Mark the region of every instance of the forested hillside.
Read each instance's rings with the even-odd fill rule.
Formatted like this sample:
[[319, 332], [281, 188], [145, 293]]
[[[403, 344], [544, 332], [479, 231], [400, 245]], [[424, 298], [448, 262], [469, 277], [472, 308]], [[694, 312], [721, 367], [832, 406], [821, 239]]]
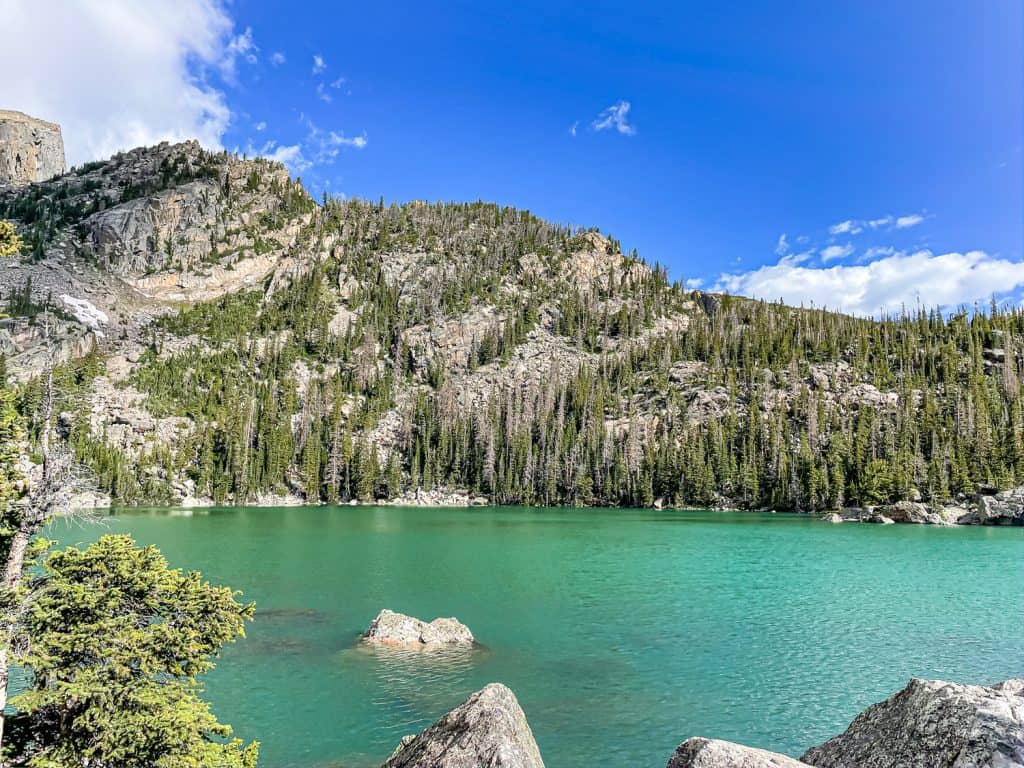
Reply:
[[[482, 203], [388, 205], [357, 200], [325, 200], [317, 207], [270, 164], [210, 154], [195, 162], [193, 145], [163, 146], [153, 182], [132, 181], [142, 201], [177, 199], [192, 216], [176, 216], [156, 255], [136, 236], [130, 249], [91, 220], [138, 198], [59, 208], [45, 202], [60, 180], [0, 200], [0, 210], [27, 234], [24, 270], [57, 261], [64, 271], [122, 280], [110, 303], [130, 308], [116, 329], [93, 327], [88, 344], [70, 345], [60, 372], [64, 435], [115, 501], [253, 501], [276, 493], [315, 501], [443, 499], [454, 492], [495, 503], [730, 506], [820, 510], [917, 498], [943, 503], [982, 484], [1007, 487], [1024, 481], [1024, 409], [1020, 386], [1024, 316], [1019, 309], [972, 308], [950, 315], [930, 310], [876, 321], [689, 290], [600, 233], [555, 226], [526, 212]], [[46, 287], [8, 279], [1, 291], [11, 340], [52, 311], [74, 321]], [[22, 406], [31, 413], [39, 384], [21, 386]], [[103, 199], [104, 170], [98, 168], [90, 199]]]

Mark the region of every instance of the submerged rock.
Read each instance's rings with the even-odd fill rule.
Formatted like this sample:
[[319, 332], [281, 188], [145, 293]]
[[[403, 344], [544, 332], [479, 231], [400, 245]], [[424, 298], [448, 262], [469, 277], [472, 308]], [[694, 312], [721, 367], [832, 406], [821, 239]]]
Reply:
[[857, 716], [845, 732], [806, 752], [800, 759], [818, 768], [888, 768], [897, 766], [911, 768], [1024, 768], [1024, 679], [1014, 679], [990, 686], [977, 686], [913, 679], [906, 687], [888, 699], [872, 706]]
[[437, 723], [415, 736], [406, 736], [382, 768], [543, 768], [544, 764], [525, 715], [512, 691], [502, 684], [492, 683], [472, 695], [462, 704], [444, 715]]
[[687, 740], [679, 745], [667, 764], [667, 768], [807, 768], [807, 764], [781, 754], [749, 747], [726, 741], [695, 737]]
[[389, 610], [383, 609], [362, 635], [362, 639], [367, 642], [385, 645], [406, 646], [448, 645], [452, 644], [471, 645], [475, 642], [470, 629], [454, 618], [437, 618], [430, 622], [425, 622], [419, 619]]

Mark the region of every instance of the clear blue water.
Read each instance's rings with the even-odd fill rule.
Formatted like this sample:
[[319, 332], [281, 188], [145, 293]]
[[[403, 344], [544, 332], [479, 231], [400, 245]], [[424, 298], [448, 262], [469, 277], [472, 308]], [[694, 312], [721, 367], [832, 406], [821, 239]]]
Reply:
[[[243, 737], [262, 741], [262, 765], [271, 768], [379, 765], [405, 733], [417, 732], [487, 682], [501, 681], [516, 691], [549, 767], [663, 766], [677, 743], [694, 734], [731, 739], [795, 755], [843, 729], [859, 710], [901, 688], [911, 675], [983, 683], [1024, 674], [1024, 529], [833, 525], [798, 516], [736, 513], [496, 508], [458, 509], [325, 507], [223, 509], [184, 514], [165, 511], [120, 514], [89, 528], [58, 526], [53, 534], [65, 542], [90, 540], [104, 531], [131, 533], [139, 543], [158, 545], [174, 565], [200, 569], [212, 582], [232, 585], [258, 604], [247, 638], [227, 650], [206, 685], [217, 714]], [[454, 615], [469, 625], [486, 649], [453, 655], [368, 652], [352, 642], [383, 606], [425, 618]]]

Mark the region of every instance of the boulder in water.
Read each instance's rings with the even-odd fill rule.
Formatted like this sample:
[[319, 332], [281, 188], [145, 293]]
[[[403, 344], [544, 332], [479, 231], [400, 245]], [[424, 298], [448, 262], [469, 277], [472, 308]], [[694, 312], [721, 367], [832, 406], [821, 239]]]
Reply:
[[1024, 768], [1024, 679], [1010, 680], [990, 686], [962, 685], [940, 681], [912, 679], [906, 687], [888, 699], [872, 706], [857, 716], [845, 732], [806, 752], [801, 759], [817, 768], [888, 768], [896, 766], [911, 768]]
[[744, 746], [731, 742], [700, 737], [693, 737], [680, 744], [668, 762], [667, 768], [808, 768], [807, 764], [781, 754]]
[[512, 691], [502, 684], [492, 683], [472, 695], [462, 704], [445, 715], [436, 723], [418, 735], [406, 737], [381, 768], [545, 768], [540, 753], [524, 713]]
[[474, 638], [469, 628], [453, 618], [437, 618], [430, 622], [425, 622], [419, 619], [389, 610], [384, 608], [372, 622], [361, 638], [366, 642], [384, 645], [411, 647], [446, 645], [473, 645]]

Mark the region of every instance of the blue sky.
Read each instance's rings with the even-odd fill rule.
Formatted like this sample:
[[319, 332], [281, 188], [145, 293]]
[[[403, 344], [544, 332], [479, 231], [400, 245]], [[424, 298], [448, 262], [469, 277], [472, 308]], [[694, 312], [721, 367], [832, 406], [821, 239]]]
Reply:
[[[82, 76], [43, 70], [20, 84], [0, 84], [0, 106], [36, 111], [90, 134], [89, 142], [67, 137], [72, 161], [145, 139], [197, 135], [207, 144], [284, 158], [312, 190], [376, 199], [487, 200], [524, 207], [555, 221], [598, 227], [693, 284], [871, 313], [918, 301], [949, 306], [998, 294], [1016, 302], [1024, 285], [1022, 190], [1024, 18], [1021, 0], [804, 2], [670, 3], [653, 4], [503, 3], [289, 3], [266, 0], [154, 0], [142, 15], [131, 0], [111, 0], [100, 13], [93, 2], [42, 2], [68, 30], [62, 69], [89, 70], [89, 61], [109, 58], [121, 98], [105, 107], [102, 95], [86, 100]], [[26, 0], [0, 0], [27, 21], [40, 11]], [[91, 29], [94, 46], [75, 41]]]

